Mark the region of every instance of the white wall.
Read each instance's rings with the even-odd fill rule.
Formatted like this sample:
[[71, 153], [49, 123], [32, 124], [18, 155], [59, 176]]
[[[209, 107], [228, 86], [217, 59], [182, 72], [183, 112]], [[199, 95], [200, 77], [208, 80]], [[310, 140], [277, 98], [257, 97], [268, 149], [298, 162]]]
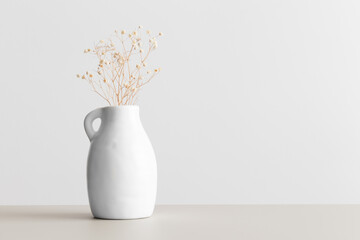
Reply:
[[192, 0], [166, 1], [84, 1], [8, 1], [0, 2], [0, 193], [0, 204], [87, 204], [85, 172], [87, 152], [89, 144], [81, 123], [85, 114], [95, 108], [106, 104], [90, 91], [86, 83], [76, 78], [75, 74], [86, 69], [91, 61], [81, 52], [95, 41], [107, 37], [116, 28], [133, 28], [140, 24], [165, 34], [153, 58], [164, 70], [142, 93], [140, 103], [142, 120], [156, 150], [159, 170], [158, 204], [310, 203], [360, 203], [360, 58], [360, 2], [353, 0], [314, 0], [196, 1]]

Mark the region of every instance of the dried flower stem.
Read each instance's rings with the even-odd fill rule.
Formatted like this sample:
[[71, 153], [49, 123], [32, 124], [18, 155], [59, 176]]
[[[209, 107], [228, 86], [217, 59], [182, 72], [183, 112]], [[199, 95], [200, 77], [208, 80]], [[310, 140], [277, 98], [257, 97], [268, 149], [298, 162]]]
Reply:
[[115, 30], [115, 36], [105, 41], [102, 40], [95, 44], [94, 49], [85, 49], [84, 53], [96, 55], [98, 61], [98, 65], [96, 69], [96, 75], [88, 72], [82, 75], [78, 74], [77, 77], [84, 79], [89, 83], [93, 91], [103, 98], [108, 104], [117, 106], [122, 105], [131, 105], [135, 103], [140, 89], [158, 74], [161, 69], [159, 68], [154, 69], [153, 73], [146, 68], [149, 55], [157, 48], [157, 37], [162, 36], [161, 32], [156, 36], [150, 36], [150, 30], [146, 31], [147, 35], [146, 45], [148, 45], [146, 52], [143, 48], [144, 43], [141, 37], [142, 31], [140, 26], [126, 37], [125, 35], [126, 31], [123, 30], [119, 33]]

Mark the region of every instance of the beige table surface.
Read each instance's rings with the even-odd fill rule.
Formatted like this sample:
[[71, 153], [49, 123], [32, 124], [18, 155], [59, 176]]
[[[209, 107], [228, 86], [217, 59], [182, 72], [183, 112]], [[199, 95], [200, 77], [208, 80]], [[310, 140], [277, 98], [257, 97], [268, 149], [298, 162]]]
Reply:
[[351, 239], [360, 240], [360, 205], [161, 205], [156, 207], [154, 214], [151, 218], [136, 220], [107, 220], [93, 219], [88, 206], [0, 206], [0, 240], [22, 239], [26, 240], [41, 239], [55, 240], [60, 239], [66, 240], [73, 239], [81, 240], [104, 239], [122, 239], [126, 240], [139, 239], [169, 240], [214, 239], [236, 239], [253, 240], [257, 239], [276, 240], [309, 240], [313, 239], [320, 240], [330, 240], [334, 239], [345, 240]]

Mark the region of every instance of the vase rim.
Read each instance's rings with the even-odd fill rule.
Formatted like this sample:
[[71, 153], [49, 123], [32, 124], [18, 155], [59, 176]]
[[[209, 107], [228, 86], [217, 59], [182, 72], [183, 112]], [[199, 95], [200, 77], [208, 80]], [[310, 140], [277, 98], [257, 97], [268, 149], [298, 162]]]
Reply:
[[110, 106], [100, 107], [93, 110], [94, 111], [98, 109], [101, 110], [99, 109], [118, 110], [139, 110], [139, 106], [137, 105], [123, 105], [119, 106]]
[[113, 106], [106, 106], [101, 108], [127, 108], [136, 107], [136, 108], [140, 106], [136, 105], [123, 105], [115, 106], [111, 105]]
[[111, 106], [99, 107], [102, 108], [120, 108], [118, 109], [123, 108], [139, 108], [139, 106], [137, 105], [122, 105], [118, 106]]

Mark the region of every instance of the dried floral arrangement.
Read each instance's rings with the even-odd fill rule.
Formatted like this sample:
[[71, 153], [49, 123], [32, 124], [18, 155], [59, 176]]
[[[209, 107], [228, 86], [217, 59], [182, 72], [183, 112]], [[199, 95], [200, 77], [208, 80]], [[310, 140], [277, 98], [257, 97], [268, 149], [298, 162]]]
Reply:
[[160, 72], [161, 68], [150, 69], [147, 65], [147, 61], [151, 52], [152, 52], [158, 47], [157, 39], [163, 35], [161, 32], [153, 36], [150, 30], [143, 31], [143, 27], [140, 26], [129, 33], [124, 30], [119, 31], [115, 30], [115, 34], [106, 40], [101, 40], [95, 44], [94, 49], [85, 49], [83, 53], [95, 55], [98, 61], [98, 65], [95, 72], [86, 71], [84, 74], [77, 74], [77, 77], [86, 80], [90, 85], [93, 91], [103, 98], [110, 105], [118, 106], [123, 105], [131, 105], [135, 103], [140, 89], [151, 80]]

